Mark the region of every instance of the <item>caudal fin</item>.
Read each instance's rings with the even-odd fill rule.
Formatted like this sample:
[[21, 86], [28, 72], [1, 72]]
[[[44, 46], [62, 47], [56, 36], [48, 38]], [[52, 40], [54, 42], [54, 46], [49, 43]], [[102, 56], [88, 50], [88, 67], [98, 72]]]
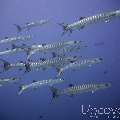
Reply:
[[9, 62], [5, 60], [1, 59], [0, 58], [0, 62], [1, 60], [3, 64], [3, 72], [9, 70], [10, 68], [11, 67]]
[[23, 85], [19, 86], [18, 96], [19, 95], [21, 95], [25, 89], [24, 85]]
[[62, 36], [70, 29], [67, 29], [68, 25], [69, 24], [62, 23], [58, 23], [58, 25], [62, 26], [63, 30]]
[[58, 77], [63, 74], [63, 70], [60, 68], [56, 68], [57, 72], [57, 77]]
[[28, 62], [29, 63], [25, 63], [25, 67], [26, 71], [24, 72], [30, 72], [31, 70], [30, 63]]
[[49, 87], [51, 92], [52, 92], [52, 102], [54, 100], [60, 96], [60, 90], [52, 86], [53, 87]]
[[12, 24], [15, 26], [16, 26], [17, 30], [17, 32], [21, 32], [22, 30], [21, 26], [16, 24]]

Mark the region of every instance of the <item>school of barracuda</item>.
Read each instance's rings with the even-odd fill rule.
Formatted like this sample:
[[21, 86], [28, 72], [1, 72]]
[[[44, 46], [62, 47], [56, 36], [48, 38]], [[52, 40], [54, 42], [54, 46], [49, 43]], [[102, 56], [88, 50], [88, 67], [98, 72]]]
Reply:
[[[45, 80], [47, 79], [41, 80], [34, 80], [29, 84], [19, 86], [18, 95], [21, 95], [23, 92], [29, 90], [27, 89], [32, 89], [32, 90], [40, 88], [43, 86], [48, 86], [49, 89], [52, 93], [52, 99], [58, 98], [61, 95], [74, 96], [72, 95], [88, 92], [94, 93], [95, 91], [108, 88], [111, 86], [111, 83], [92, 83], [82, 84], [75, 85], [70, 83], [66, 88], [60, 90], [52, 85], [63, 83], [67, 80], [64, 79], [60, 76], [64, 77], [64, 72], [68, 70], [75, 69], [79, 71], [83, 68], [87, 69], [88, 68], [100, 63], [104, 64], [104, 58], [101, 57], [103, 56], [97, 56], [94, 58], [81, 58], [81, 56], [74, 56], [68, 54], [77, 51], [78, 53], [81, 49], [85, 49], [88, 45], [83, 42], [85, 41], [75, 40], [64, 40], [59, 42], [51, 43], [44, 43], [29, 45], [26, 44], [25, 41], [29, 41], [32, 38], [30, 34], [22, 36], [22, 35], [10, 37], [4, 37], [6, 38], [0, 40], [0, 45], [5, 44], [11, 44], [11, 48], [9, 50], [8, 48], [4, 51], [0, 51], [0, 73], [6, 72], [10, 70], [11, 69], [18, 69], [18, 71], [24, 70], [24, 74], [20, 77], [10, 77], [8, 76], [3, 78], [2, 76], [0, 79], [0, 87], [1, 87], [19, 82], [23, 78], [25, 73], [26, 74], [29, 72], [42, 70], [43, 71], [47, 70], [52, 69], [52, 68], [56, 70], [56, 76], [52, 78]], [[59, 23], [59, 25], [63, 27], [64, 32], [63, 30], [62, 36], [63, 35], [68, 32], [72, 33], [75, 30], [81, 30], [91, 24], [95, 24], [100, 22], [104, 22], [106, 23], [110, 21], [114, 18], [116, 17], [120, 17], [120, 10], [115, 10], [117, 11], [106, 12], [87, 17], [80, 17], [79, 21], [77, 21], [71, 24]], [[17, 29], [17, 34], [24, 32], [29, 31], [33, 28], [36, 27], [44, 26], [44, 25], [49, 23], [49, 20], [45, 19], [36, 21], [30, 22], [28, 22], [22, 26], [15, 24], [14, 25]], [[21, 61], [14, 63], [9, 62], [9, 61], [4, 59], [3, 57], [7, 55], [13, 56], [11, 55], [13, 54], [20, 53], [23, 52], [26, 54], [26, 61]], [[52, 56], [49, 58], [40, 58], [36, 61], [32, 61], [32, 55], [36, 54], [37, 53], [49, 54]], [[20, 41], [25, 42], [20, 45], [16, 45], [16, 43], [22, 42]]]

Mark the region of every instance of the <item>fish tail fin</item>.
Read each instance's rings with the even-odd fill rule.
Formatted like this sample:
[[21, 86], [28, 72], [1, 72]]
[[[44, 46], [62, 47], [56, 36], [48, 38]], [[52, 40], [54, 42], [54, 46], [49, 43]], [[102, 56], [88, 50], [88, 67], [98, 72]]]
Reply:
[[63, 30], [62, 36], [68, 31], [67, 26], [68, 28], [68, 24], [62, 23], [58, 23], [58, 25], [62, 26]]
[[24, 72], [30, 72], [31, 70], [30, 64], [29, 63], [25, 63], [25, 67], [26, 71]]
[[19, 86], [18, 96], [19, 95], [21, 95], [25, 89], [24, 86], [25, 85], [23, 85]]
[[52, 93], [52, 102], [54, 100], [60, 96], [60, 90], [52, 86], [49, 87], [49, 88]]
[[21, 26], [17, 24], [13, 24], [15, 27], [16, 25], [17, 31], [17, 32], [21, 32], [22, 30]]
[[31, 51], [27, 50], [29, 51], [26, 51], [27, 55], [27, 59], [28, 61], [31, 57], [32, 56]]
[[3, 70], [6, 71], [10, 69], [10, 67], [11, 67], [9, 62], [5, 60], [1, 59], [0, 58], [0, 62], [1, 60], [3, 64]]
[[63, 70], [60, 68], [55, 69], [57, 70], [57, 77], [58, 77], [63, 74]]
[[30, 47], [26, 47], [28, 48], [24, 48], [24, 52], [25, 51], [27, 56], [27, 60], [29, 60], [32, 55], [32, 51]]

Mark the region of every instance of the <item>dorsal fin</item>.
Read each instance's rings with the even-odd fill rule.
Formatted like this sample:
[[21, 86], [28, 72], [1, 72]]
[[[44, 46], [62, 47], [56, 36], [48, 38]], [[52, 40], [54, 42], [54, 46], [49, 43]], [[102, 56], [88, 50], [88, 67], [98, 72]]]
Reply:
[[17, 32], [21, 32], [22, 30], [21, 26], [17, 24], [13, 24], [15, 27], [16, 25], [17, 31]]
[[6, 39], [8, 39], [8, 37], [3, 37]]
[[27, 22], [26, 22], [27, 25], [31, 23]]
[[46, 43], [44, 43], [40, 45], [44, 46], [42, 47], [46, 46]]
[[20, 61], [20, 63], [23, 63], [23, 61]]
[[85, 18], [86, 17], [80, 17], [79, 20], [81, 20]]
[[74, 86], [74, 84], [70, 84], [67, 86], [72, 87]]
[[47, 59], [43, 58], [40, 58], [41, 61], [45, 61]]
[[33, 83], [38, 81], [34, 80], [33, 79]]

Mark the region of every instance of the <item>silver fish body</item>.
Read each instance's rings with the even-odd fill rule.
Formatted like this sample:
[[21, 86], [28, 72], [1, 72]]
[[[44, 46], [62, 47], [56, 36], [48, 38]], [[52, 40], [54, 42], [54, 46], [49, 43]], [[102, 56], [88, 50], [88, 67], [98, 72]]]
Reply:
[[26, 92], [26, 90], [31, 88], [32, 89], [40, 88], [42, 86], [50, 86], [48, 85], [52, 86], [51, 85], [64, 82], [64, 80], [60, 78], [56, 78], [58, 79], [52, 79], [44, 80], [36, 81], [32, 83], [27, 85], [23, 85], [21, 86], [19, 91], [18, 94], [21, 95], [25, 90]]
[[46, 69], [52, 67], [56, 67], [54, 68], [59, 69], [59, 67], [65, 65], [66, 64], [70, 64], [68, 63], [73, 62], [79, 59], [77, 58], [79, 57], [73, 56], [75, 57], [63, 57], [51, 58], [43, 61], [41, 60], [38, 62], [30, 62], [27, 64], [26, 65], [26, 71], [28, 71], [28, 72], [32, 70], [30, 69], [38, 69], [36, 70], [42, 69]]
[[91, 92], [93, 93], [98, 90], [107, 88], [111, 86], [111, 84], [109, 83], [102, 83], [98, 84], [85, 84], [71, 87], [69, 87], [65, 89], [60, 93], [62, 94], [73, 95], [78, 93]]
[[34, 27], [41, 26], [49, 22], [47, 21], [49, 20], [40, 20], [38, 21], [30, 22], [25, 24], [24, 26], [19, 26], [21, 25], [14, 24], [16, 27], [18, 32], [27, 31]]
[[23, 28], [24, 29], [31, 29], [29, 28], [40, 26], [45, 24], [48, 23], [48, 20], [38, 20], [40, 21], [31, 22], [26, 24]]
[[79, 93], [79, 94], [83, 93], [90, 92], [94, 93], [95, 91], [105, 89], [111, 87], [111, 83], [98, 83], [96, 84], [87, 84], [79, 85], [75, 85], [71, 87], [68, 87], [64, 89], [60, 90], [52, 86], [51, 88], [50, 86], [50, 89], [52, 93], [52, 98], [54, 101], [54, 99], [59, 97], [61, 95], [65, 95], [72, 96]]
[[0, 86], [7, 85], [5, 84], [13, 83], [17, 82], [18, 78], [12, 77], [8, 78], [0, 78]]
[[21, 52], [25, 51], [24, 50], [23, 48], [13, 48], [15, 49], [11, 49], [3, 51], [0, 52], [0, 56], [10, 54]]
[[27, 36], [19, 36], [15, 37], [7, 38], [0, 40], [0, 44], [5, 43], [9, 43], [17, 41], [30, 40], [31, 36], [29, 35]]
[[33, 45], [29, 48], [31, 49], [28, 49], [28, 55], [27, 59], [28, 59], [34, 54], [37, 52], [44, 52], [42, 53], [51, 52], [57, 52], [59, 54], [60, 51], [63, 50], [65, 51], [63, 52], [67, 52], [69, 48], [70, 49], [71, 48], [72, 49], [73, 48], [80, 47], [81, 43], [81, 41], [63, 41], [65, 42], [60, 42], [52, 44], [47, 44]]
[[78, 30], [82, 29], [87, 25], [97, 23], [101, 21], [109, 22], [112, 18], [116, 17], [120, 17], [120, 10], [117, 10], [115, 11], [102, 13], [95, 15], [87, 17], [82, 18], [78, 21], [71, 24], [66, 25], [64, 24], [65, 23], [59, 24], [63, 26], [64, 32], [64, 33], [68, 31], [70, 31], [72, 33], [73, 30], [76, 29], [80, 29]]
[[62, 68], [60, 68], [58, 72], [58, 76], [62, 74], [63, 72], [69, 69], [81, 68], [86, 67], [91, 67], [92, 65], [101, 63], [103, 60], [102, 58], [88, 58], [90, 59], [85, 59], [77, 61], [74, 62], [67, 65]]

